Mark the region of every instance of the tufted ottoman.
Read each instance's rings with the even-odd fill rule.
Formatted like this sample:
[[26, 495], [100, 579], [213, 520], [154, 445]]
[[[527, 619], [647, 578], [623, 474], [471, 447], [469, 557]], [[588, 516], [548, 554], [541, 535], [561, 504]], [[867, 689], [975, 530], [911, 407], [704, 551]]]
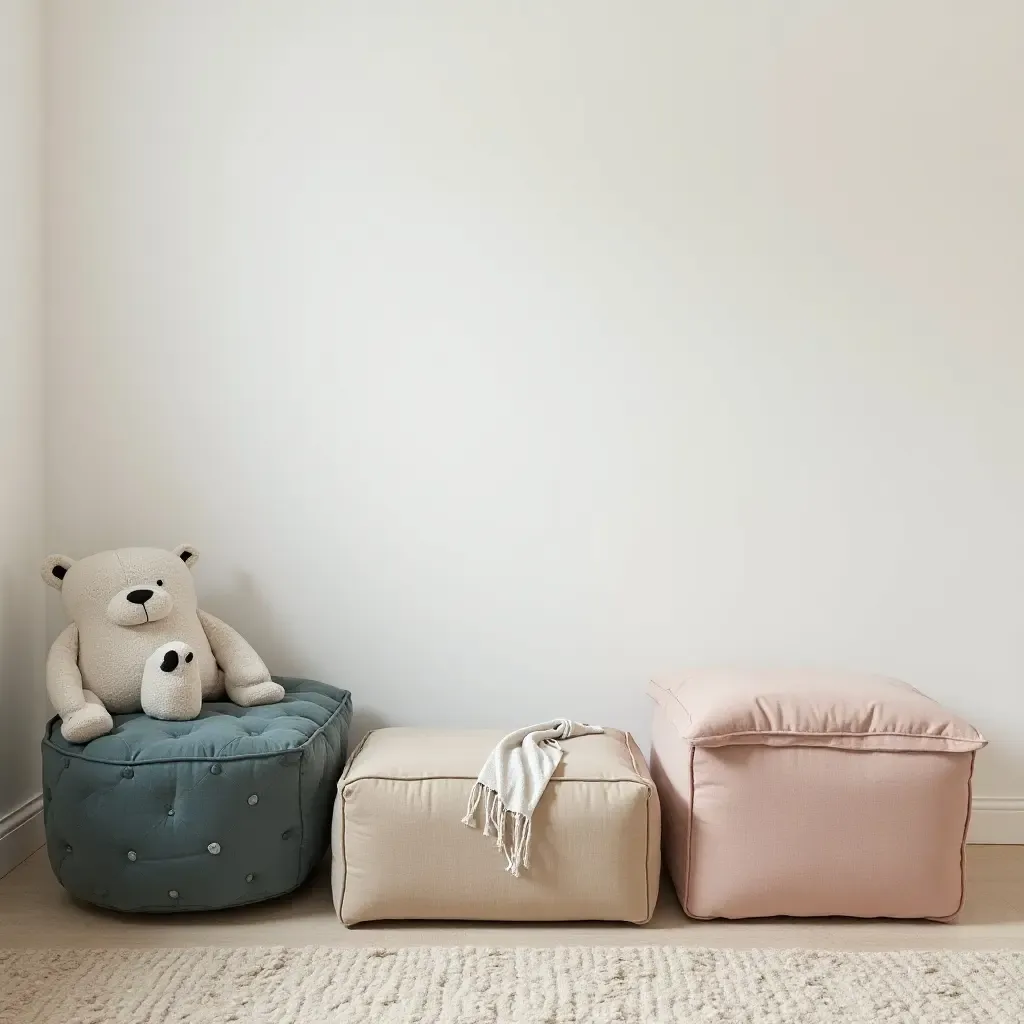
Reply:
[[817, 672], [702, 672], [651, 684], [657, 705], [652, 734], [652, 772], [662, 798], [666, 862], [684, 911], [692, 917], [837, 916], [951, 919], [959, 911], [963, 896], [963, 852], [970, 810], [973, 757], [985, 741], [970, 725], [905, 683], [881, 677]]
[[604, 920], [648, 922], [657, 900], [660, 870], [660, 817], [658, 796], [641, 753], [630, 735], [613, 730], [561, 741], [565, 752], [532, 817], [531, 865], [517, 878], [508, 873], [494, 839], [461, 823], [477, 774], [504, 731], [385, 728], [370, 733], [354, 754], [339, 785], [332, 836], [332, 885], [335, 907], [344, 925], [383, 919], [459, 919], [527, 921]]
[[257, 902], [286, 893], [301, 884], [326, 851], [334, 788], [344, 763], [352, 700], [348, 692], [311, 680], [277, 678], [287, 692], [282, 703], [246, 709], [228, 702], [206, 703], [198, 719], [185, 722], [158, 721], [139, 714], [115, 715], [113, 732], [81, 746], [62, 739], [58, 717], [49, 722], [43, 744], [44, 817], [49, 859], [58, 880], [74, 897], [120, 911], [163, 912], [215, 909]]

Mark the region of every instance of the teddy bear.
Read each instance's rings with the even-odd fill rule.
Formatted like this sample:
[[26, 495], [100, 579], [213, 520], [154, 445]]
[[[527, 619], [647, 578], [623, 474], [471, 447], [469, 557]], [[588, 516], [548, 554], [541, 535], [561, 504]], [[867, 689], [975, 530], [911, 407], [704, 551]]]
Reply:
[[[243, 707], [276, 703], [284, 697], [283, 687], [272, 680], [266, 666], [247, 641], [230, 626], [198, 608], [192, 573], [199, 556], [195, 546], [184, 544], [171, 551], [152, 548], [123, 548], [98, 553], [76, 561], [62, 554], [48, 557], [40, 569], [45, 582], [59, 591], [71, 624], [55, 639], [46, 662], [46, 682], [49, 699], [62, 720], [61, 733], [69, 742], [84, 743], [112, 731], [112, 714], [141, 712], [147, 704], [161, 717], [195, 717], [201, 701], [227, 698]], [[195, 698], [195, 681], [199, 681], [199, 702]], [[161, 696], [161, 675], [166, 688]]]

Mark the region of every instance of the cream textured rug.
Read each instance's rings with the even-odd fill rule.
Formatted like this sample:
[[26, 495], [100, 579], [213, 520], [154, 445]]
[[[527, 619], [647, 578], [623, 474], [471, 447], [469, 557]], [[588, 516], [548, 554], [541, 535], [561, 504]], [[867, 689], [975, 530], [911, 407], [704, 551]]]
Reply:
[[1024, 952], [937, 952], [857, 953], [698, 950], [652, 946], [637, 948], [490, 949], [422, 947], [397, 950], [309, 948], [0, 951], [0, 1021], [21, 1024], [219, 1024], [419, 1024], [576, 1024], [689, 1022], [771, 1024], [905, 1022], [909, 1024], [995, 1024], [1024, 1022]]

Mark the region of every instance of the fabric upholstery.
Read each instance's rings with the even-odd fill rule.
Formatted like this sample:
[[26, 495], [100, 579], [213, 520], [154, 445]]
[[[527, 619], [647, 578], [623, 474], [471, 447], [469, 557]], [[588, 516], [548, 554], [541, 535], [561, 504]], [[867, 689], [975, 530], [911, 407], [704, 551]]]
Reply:
[[[868, 680], [863, 691], [866, 707], [858, 713], [856, 685], [853, 680], [830, 711], [827, 698], [835, 676], [815, 688], [805, 675], [788, 694], [778, 674], [765, 676], [764, 697], [752, 696], [746, 706], [737, 696], [740, 688], [721, 684], [723, 676], [709, 675], [680, 687], [689, 713], [684, 718], [670, 700], [655, 709], [651, 769], [663, 802], [665, 862], [684, 910], [692, 917], [835, 916], [952, 919], [963, 901], [963, 854], [971, 800], [971, 778], [976, 747], [985, 742], [976, 731], [904, 684]], [[849, 729], [860, 745], [831, 744], [830, 728], [840, 737]], [[934, 707], [928, 719], [911, 717], [923, 706], [918, 699]], [[876, 748], [869, 739], [878, 734], [890, 745]], [[902, 708], [901, 730], [894, 729], [895, 708]], [[778, 727], [793, 735], [781, 746]], [[743, 681], [756, 694], [753, 675]], [[737, 726], [764, 726], [763, 733]]]
[[44, 816], [50, 865], [63, 886], [78, 899], [119, 910], [164, 912], [220, 908], [259, 901], [287, 892], [301, 884], [326, 851], [332, 800], [345, 758], [352, 700], [348, 692], [311, 680], [278, 678], [286, 694], [280, 703], [248, 709], [227, 702], [205, 703], [199, 718], [184, 722], [158, 721], [136, 714], [114, 716], [114, 731], [82, 746], [63, 739], [58, 717], [50, 721], [43, 743]]
[[565, 752], [534, 813], [530, 866], [517, 878], [504, 870], [501, 858], [495, 856], [494, 842], [462, 824], [467, 798], [488, 755], [504, 734], [499, 730], [437, 730], [393, 728], [372, 732], [356, 752], [339, 784], [332, 835], [332, 884], [336, 909], [345, 925], [376, 919], [579, 920], [648, 921], [656, 903], [660, 869], [660, 805], [644, 759], [631, 737], [616, 730], [562, 741]]
[[829, 746], [865, 750], [925, 750], [963, 752], [979, 749], [986, 742], [971, 725], [904, 682], [879, 676], [815, 670], [773, 671], [704, 670], [650, 683], [650, 694], [677, 725], [681, 734], [695, 746], [706, 747], [740, 744]]

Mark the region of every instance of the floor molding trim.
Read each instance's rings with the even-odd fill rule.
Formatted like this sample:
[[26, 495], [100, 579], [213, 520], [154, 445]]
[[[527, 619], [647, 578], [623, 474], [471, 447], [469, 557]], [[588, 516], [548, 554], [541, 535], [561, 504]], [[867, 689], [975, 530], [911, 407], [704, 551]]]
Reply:
[[972, 813], [967, 842], [975, 844], [999, 844], [1024, 845], [1024, 798], [1010, 797], [994, 797], [974, 796], [972, 807]]
[[0, 879], [45, 844], [42, 809], [43, 799], [41, 794], [0, 818]]

